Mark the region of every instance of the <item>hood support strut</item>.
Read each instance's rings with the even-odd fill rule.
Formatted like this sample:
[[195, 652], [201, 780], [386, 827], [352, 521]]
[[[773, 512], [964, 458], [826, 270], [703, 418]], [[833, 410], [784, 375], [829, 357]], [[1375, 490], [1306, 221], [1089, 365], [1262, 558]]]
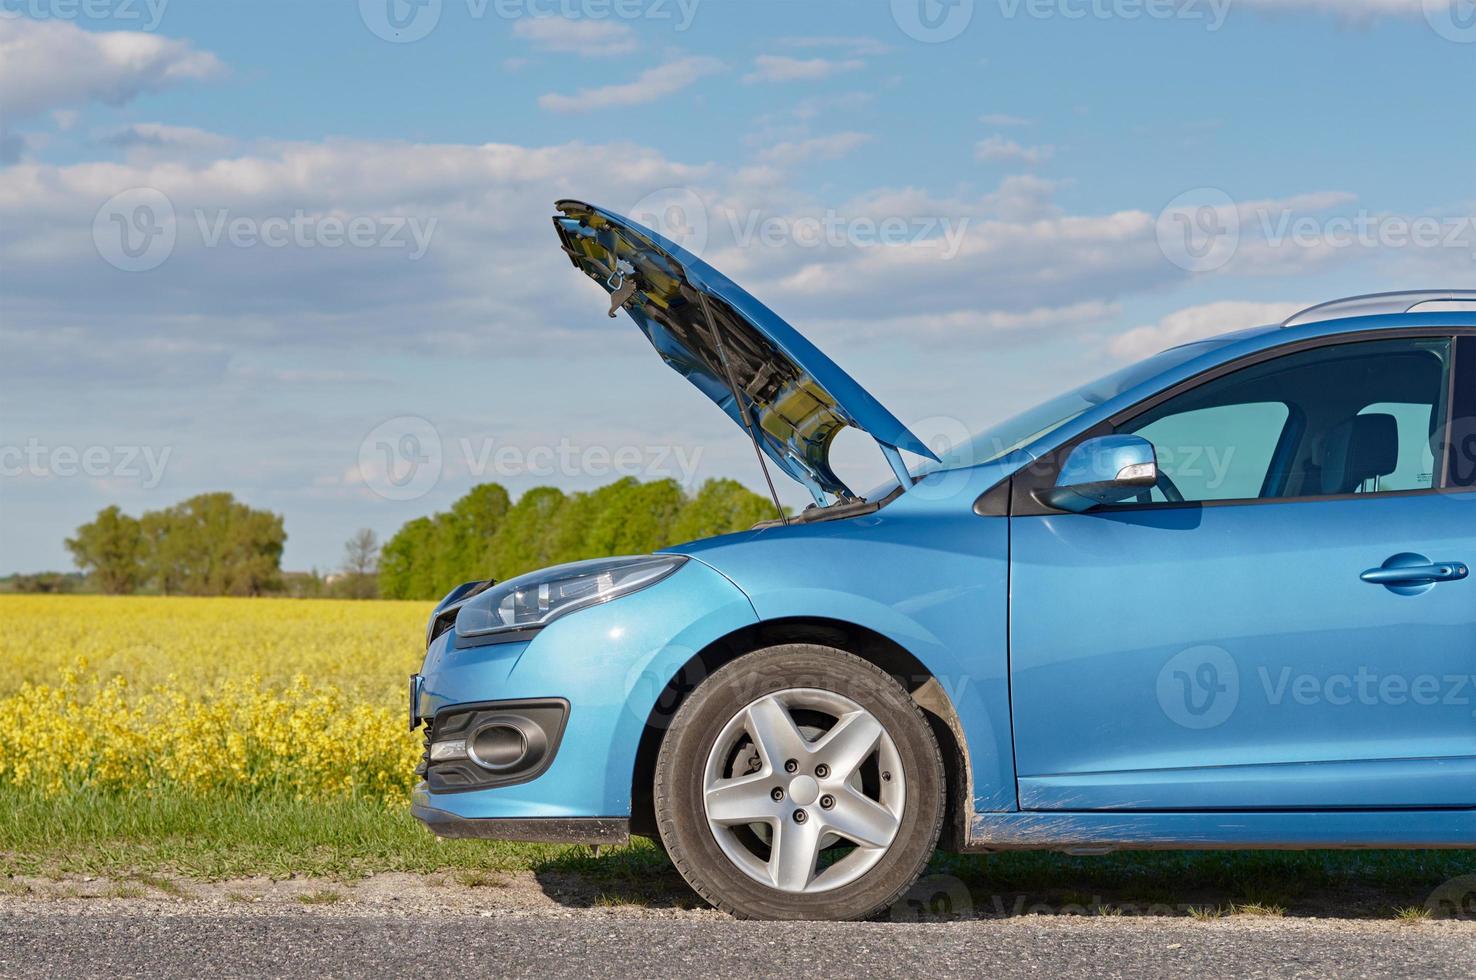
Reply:
[[749, 435], [781, 524], [788, 524], [787, 517], [777, 494], [759, 439], [749, 412], [745, 406], [719, 330], [716, 326], [705, 291], [699, 288], [694, 290], [697, 294], [708, 331], [712, 338], [735, 402], [735, 408], [741, 416], [745, 429]]

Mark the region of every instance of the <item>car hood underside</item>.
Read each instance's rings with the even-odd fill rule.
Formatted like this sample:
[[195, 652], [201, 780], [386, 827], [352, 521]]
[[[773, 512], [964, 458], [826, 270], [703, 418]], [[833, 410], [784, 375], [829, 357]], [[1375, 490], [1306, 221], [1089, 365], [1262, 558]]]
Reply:
[[844, 501], [855, 496], [830, 468], [829, 453], [834, 437], [847, 425], [865, 431], [876, 441], [901, 480], [907, 473], [896, 450], [937, 458], [920, 439], [835, 363], [786, 322], [735, 283], [680, 246], [622, 216], [579, 201], [557, 201], [553, 223], [572, 263], [611, 293], [610, 317], [623, 307], [669, 366], [681, 374], [753, 436], [763, 452], [823, 504], [823, 493]]

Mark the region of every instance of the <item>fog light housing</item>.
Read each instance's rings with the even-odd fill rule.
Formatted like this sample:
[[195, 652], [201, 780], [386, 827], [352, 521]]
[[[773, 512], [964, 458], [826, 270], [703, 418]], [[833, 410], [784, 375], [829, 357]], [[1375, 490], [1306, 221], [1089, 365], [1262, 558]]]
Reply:
[[468, 757], [467, 744], [464, 738], [444, 741], [434, 742], [430, 745], [429, 756], [431, 762], [439, 762], [451, 760], [464, 759]]
[[537, 764], [546, 748], [546, 738], [541, 728], [515, 716], [497, 718], [481, 723], [467, 743], [467, 753], [473, 762], [490, 771], [504, 772]]
[[440, 710], [432, 720], [424, 764], [427, 787], [432, 793], [475, 790], [530, 781], [547, 769], [554, 756], [566, 722], [569, 706], [563, 699], [538, 699], [448, 706]]

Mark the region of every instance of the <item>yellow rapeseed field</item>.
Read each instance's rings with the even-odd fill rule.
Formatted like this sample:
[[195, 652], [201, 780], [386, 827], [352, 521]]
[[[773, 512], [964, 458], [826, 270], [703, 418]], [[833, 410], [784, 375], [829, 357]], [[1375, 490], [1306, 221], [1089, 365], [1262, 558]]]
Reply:
[[427, 603], [272, 599], [0, 595], [0, 783], [52, 795], [74, 792], [174, 789], [201, 794], [281, 794], [300, 799], [359, 797], [403, 803], [421, 747], [405, 725], [405, 677], [419, 665]]

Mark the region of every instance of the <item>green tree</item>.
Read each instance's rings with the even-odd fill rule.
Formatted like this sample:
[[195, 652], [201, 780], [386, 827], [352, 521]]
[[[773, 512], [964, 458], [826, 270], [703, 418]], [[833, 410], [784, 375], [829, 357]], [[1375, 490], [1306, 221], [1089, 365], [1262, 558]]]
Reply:
[[379, 594], [391, 598], [438, 598], [460, 582], [489, 577], [503, 580], [547, 566], [594, 557], [645, 553], [682, 541], [743, 529], [772, 516], [771, 503], [731, 480], [709, 481], [690, 499], [673, 479], [643, 483], [629, 477], [592, 491], [567, 494], [553, 487], [533, 487], [510, 505], [506, 491], [495, 483], [476, 486], [445, 512], [409, 521], [383, 546], [379, 564]]
[[378, 578], [380, 595], [386, 598], [403, 599], [426, 598], [420, 588], [422, 565], [432, 557], [430, 544], [434, 529], [433, 521], [422, 516], [407, 523], [383, 545], [380, 552]]
[[772, 519], [776, 516], [772, 501], [749, 490], [732, 479], [710, 479], [704, 483], [679, 514], [672, 529], [674, 543], [701, 539], [748, 528], [759, 522]]
[[678, 483], [671, 479], [642, 483], [632, 478], [625, 478], [599, 489], [592, 495], [598, 504], [579, 557], [598, 557], [627, 554], [643, 554], [674, 543], [671, 536], [677, 517], [687, 501]]
[[141, 522], [150, 547], [150, 576], [163, 593], [181, 592], [194, 595], [258, 595], [280, 587], [280, 560], [286, 537], [282, 516], [267, 511], [253, 509], [224, 492], [198, 495], [164, 510], [144, 514]]
[[139, 521], [123, 512], [115, 504], [100, 511], [94, 521], [78, 527], [75, 537], [65, 539], [65, 545], [72, 554], [76, 565], [91, 576], [97, 588], [106, 593], [119, 594], [133, 593], [143, 582], [146, 574], [145, 560], [147, 551], [142, 527]]
[[509, 510], [488, 545], [486, 567], [491, 575], [502, 580], [557, 562], [556, 540], [572, 500], [555, 487], [538, 487], [526, 491]]
[[499, 484], [490, 483], [476, 486], [453, 505], [451, 511], [458, 528], [455, 568], [465, 576], [461, 581], [471, 580], [485, 575], [491, 558], [490, 544], [502, 526], [512, 506], [508, 491]]

